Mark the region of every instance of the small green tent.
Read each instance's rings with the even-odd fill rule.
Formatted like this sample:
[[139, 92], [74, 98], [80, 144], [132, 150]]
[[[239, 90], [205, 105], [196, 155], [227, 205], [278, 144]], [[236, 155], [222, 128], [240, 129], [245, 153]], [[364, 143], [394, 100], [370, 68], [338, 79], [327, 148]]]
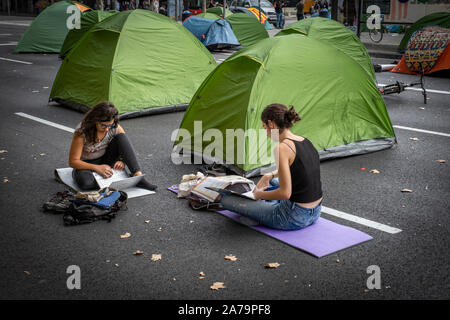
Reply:
[[[394, 131], [383, 100], [376, 86], [365, 70], [354, 60], [338, 49], [321, 41], [298, 34], [292, 34], [263, 40], [234, 54], [217, 67], [202, 84], [193, 97], [183, 119], [174, 143], [174, 153], [201, 155], [208, 162], [224, 163], [237, 172], [249, 176], [259, 174], [262, 167], [271, 165], [272, 160], [259, 156], [273, 147], [272, 143], [266, 136], [260, 118], [265, 107], [272, 103], [281, 103], [287, 106], [292, 105], [303, 119], [292, 127], [293, 133], [307, 137], [315, 145], [322, 159], [352, 155], [375, 151], [391, 147], [395, 142]], [[252, 137], [253, 130], [262, 130], [263, 134], [251, 143], [246, 140], [244, 145], [235, 145], [234, 140], [235, 133]], [[221, 140], [219, 136], [226, 137]]]
[[96, 24], [101, 21], [119, 12], [114, 10], [109, 11], [91, 10], [82, 15], [80, 21], [80, 29], [74, 29], [70, 30], [65, 39], [60, 52], [60, 57], [64, 57], [72, 48], [79, 39]]
[[76, 44], [63, 61], [54, 82], [50, 96], [51, 100], [64, 103], [70, 106], [79, 107], [84, 111], [102, 101], [108, 100], [114, 103], [122, 117], [165, 111], [173, 111], [178, 107], [185, 107], [201, 83], [217, 65], [212, 55], [187, 29], [167, 17], [149, 10], [139, 10], [121, 11], [97, 24], [86, 33]]
[[195, 16], [203, 18], [205, 18], [213, 20], [216, 20], [221, 18], [220, 16], [214, 13], [206, 12], [205, 13], [201, 13]]
[[[223, 7], [219, 6], [214, 7], [208, 8], [206, 12], [215, 14], [219, 16], [223, 16]], [[228, 9], [225, 9], [225, 18], [233, 14], [233, 12]]]
[[371, 78], [373, 82], [376, 82], [376, 78], [374, 68], [367, 50], [358, 37], [349, 29], [339, 22], [330, 19], [319, 17], [307, 19], [296, 21], [275, 35], [278, 36], [288, 35], [293, 33], [302, 34], [333, 46], [358, 62]]
[[247, 14], [243, 13], [235, 13], [225, 18], [231, 25], [233, 31], [240, 44], [245, 47], [252, 45], [261, 40], [270, 37], [264, 26], [258, 20], [251, 16]]
[[69, 7], [75, 5], [81, 12], [85, 12], [91, 9], [82, 4], [72, 1], [63, 0], [55, 3], [43, 10], [33, 21], [22, 36], [18, 44], [15, 48], [14, 52], [45, 53], [59, 53], [65, 38], [69, 30], [67, 26], [67, 21], [73, 13], [71, 11], [67, 12]]
[[404, 36], [399, 44], [398, 49], [401, 51], [405, 50], [409, 40], [414, 32], [420, 29], [425, 26], [439, 26], [443, 28], [450, 28], [450, 13], [446, 12], [440, 12], [438, 13], [433, 13], [423, 17], [410, 26], [406, 31]]

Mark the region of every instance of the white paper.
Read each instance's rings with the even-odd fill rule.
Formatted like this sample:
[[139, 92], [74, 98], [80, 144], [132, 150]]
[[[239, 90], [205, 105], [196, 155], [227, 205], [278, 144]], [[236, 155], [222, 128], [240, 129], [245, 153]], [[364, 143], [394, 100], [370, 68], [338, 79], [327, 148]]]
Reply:
[[102, 176], [95, 172], [93, 172], [94, 177], [96, 180], [101, 190], [102, 189], [110, 186], [112, 182], [118, 181], [129, 178], [129, 176], [126, 172], [125, 170], [121, 170], [111, 169], [113, 170], [113, 174], [111, 177], [107, 178], [103, 178]]

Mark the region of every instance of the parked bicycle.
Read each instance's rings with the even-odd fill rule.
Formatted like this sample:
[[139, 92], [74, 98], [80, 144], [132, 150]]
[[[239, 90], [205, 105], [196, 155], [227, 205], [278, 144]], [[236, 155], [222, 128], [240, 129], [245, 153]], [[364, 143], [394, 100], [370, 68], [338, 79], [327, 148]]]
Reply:
[[383, 38], [383, 34], [385, 31], [383, 28], [382, 24], [384, 19], [384, 14], [380, 14], [381, 21], [380, 22], [380, 28], [369, 29], [369, 36], [372, 41], [376, 43], [377, 43], [381, 42]]

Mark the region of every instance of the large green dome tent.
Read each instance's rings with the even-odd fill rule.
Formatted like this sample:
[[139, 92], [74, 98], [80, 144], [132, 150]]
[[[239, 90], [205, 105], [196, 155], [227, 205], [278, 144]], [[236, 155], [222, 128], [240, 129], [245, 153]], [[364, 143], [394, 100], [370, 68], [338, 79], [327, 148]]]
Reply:
[[97, 24], [86, 33], [64, 59], [54, 82], [50, 96], [51, 100], [64, 103], [70, 106], [79, 107], [84, 111], [102, 101], [112, 101], [118, 109], [122, 118], [144, 114], [184, 109], [201, 83], [217, 65], [213, 57], [208, 51], [188, 30], [169, 18], [149, 10], [137, 10], [123, 11]]
[[439, 12], [437, 13], [433, 13], [423, 17], [410, 26], [409, 26], [404, 35], [398, 47], [399, 51], [404, 51], [413, 33], [418, 30], [425, 26], [438, 26], [444, 28], [450, 28], [450, 13], [446, 12]]
[[[262, 167], [274, 165], [269, 159], [262, 159], [256, 155], [261, 154], [262, 149], [272, 150], [272, 142], [263, 134], [254, 145], [247, 141], [241, 149], [246, 151], [241, 162], [237, 157], [239, 151], [236, 146], [227, 139], [214, 141], [216, 148], [211, 148], [210, 143], [203, 136], [210, 128], [228, 138], [233, 135], [232, 131], [262, 130], [261, 114], [265, 107], [272, 103], [280, 103], [294, 106], [302, 119], [293, 126], [292, 133], [304, 136], [310, 139], [319, 152], [321, 159], [346, 156], [376, 151], [391, 147], [395, 142], [395, 134], [384, 102], [376, 86], [369, 75], [357, 62], [341, 51], [321, 41], [301, 35], [294, 34], [263, 40], [234, 54], [215, 69], [202, 84], [194, 95], [184, 116], [174, 143], [174, 156], [178, 153], [200, 155], [209, 162], [224, 163], [237, 172], [248, 177], [259, 174]], [[232, 159], [228, 158], [231, 151]]]
[[73, 29], [69, 31], [65, 39], [60, 51], [60, 57], [64, 57], [73, 47], [78, 40], [97, 23], [102, 21], [111, 16], [119, 12], [114, 10], [107, 11], [95, 10], [91, 10], [82, 15], [80, 21], [80, 29]]
[[22, 36], [19, 42], [15, 48], [14, 52], [27, 53], [59, 53], [62, 45], [66, 36], [69, 31], [67, 27], [67, 20], [72, 14], [72, 12], [67, 12], [68, 7], [74, 5], [83, 13], [92, 9], [77, 2], [73, 1], [62, 0], [53, 4], [42, 11], [33, 21]]
[[244, 47], [252, 45], [261, 40], [270, 37], [264, 26], [258, 20], [251, 16], [247, 14], [243, 13], [235, 13], [230, 15], [225, 17], [225, 18], [231, 25], [233, 31], [240, 44]]
[[294, 33], [301, 34], [321, 41], [333, 46], [358, 62], [371, 78], [373, 82], [376, 82], [375, 72], [369, 55], [366, 48], [357, 36], [349, 29], [339, 22], [330, 19], [319, 17], [313, 17], [315, 18], [303, 19], [293, 23], [275, 35], [278, 36], [288, 35]]

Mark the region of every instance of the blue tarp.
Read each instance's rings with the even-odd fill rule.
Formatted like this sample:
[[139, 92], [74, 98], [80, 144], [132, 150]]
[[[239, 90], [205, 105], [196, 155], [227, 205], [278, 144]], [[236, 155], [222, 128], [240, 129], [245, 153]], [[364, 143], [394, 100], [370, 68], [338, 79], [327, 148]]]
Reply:
[[221, 49], [234, 47], [240, 45], [237, 39], [232, 30], [231, 26], [228, 21], [221, 19], [214, 20], [206, 18], [196, 17], [198, 16], [192, 16], [185, 20], [183, 26], [185, 27], [201, 41], [203, 45], [209, 49]]

